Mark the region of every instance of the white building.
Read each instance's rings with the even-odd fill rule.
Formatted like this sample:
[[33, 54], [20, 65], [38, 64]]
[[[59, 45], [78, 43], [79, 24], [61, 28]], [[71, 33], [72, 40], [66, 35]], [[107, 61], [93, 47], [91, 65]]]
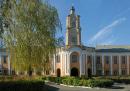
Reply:
[[130, 75], [130, 46], [112, 46], [105, 45], [95, 47], [97, 48], [92, 47], [88, 47], [81, 44], [81, 33], [80, 20], [80, 16], [78, 15], [76, 15], [74, 7], [72, 7], [70, 11], [70, 13], [67, 17], [66, 22], [66, 43], [65, 47], [61, 47], [56, 49], [56, 53], [53, 58], [52, 63], [52, 70], [51, 75], [58, 76], [87, 76], [94, 75], [101, 76], [99, 75], [109, 76], [116, 75], [114, 76], [123, 75]]

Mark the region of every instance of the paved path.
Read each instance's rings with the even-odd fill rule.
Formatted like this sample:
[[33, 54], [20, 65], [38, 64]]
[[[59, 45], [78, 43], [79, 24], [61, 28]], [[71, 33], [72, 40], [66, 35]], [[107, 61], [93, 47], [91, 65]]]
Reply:
[[70, 87], [64, 86], [53, 84], [49, 84], [51, 83], [45, 85], [46, 91], [130, 91], [130, 85], [119, 84], [112, 86], [114, 87], [108, 88], [88, 88], [74, 87]]

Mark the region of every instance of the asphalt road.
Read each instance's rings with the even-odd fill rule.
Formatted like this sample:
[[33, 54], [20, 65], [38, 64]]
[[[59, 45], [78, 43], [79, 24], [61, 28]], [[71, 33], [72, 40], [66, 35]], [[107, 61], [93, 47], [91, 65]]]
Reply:
[[53, 84], [49, 84], [51, 83], [45, 85], [45, 87], [46, 91], [130, 91], [130, 85], [121, 84], [117, 84], [110, 88], [88, 88], [74, 87], [70, 87], [64, 86]]

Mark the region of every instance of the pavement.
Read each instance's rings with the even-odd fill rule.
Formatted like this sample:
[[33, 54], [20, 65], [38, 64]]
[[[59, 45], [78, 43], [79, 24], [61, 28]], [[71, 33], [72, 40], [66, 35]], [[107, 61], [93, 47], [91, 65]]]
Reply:
[[75, 87], [71, 87], [59, 85], [52, 83], [46, 83], [44, 87], [45, 89], [45, 91], [130, 91], [130, 83], [129, 85], [123, 84], [116, 84], [112, 86], [114, 87], [106, 88], [89, 88]]

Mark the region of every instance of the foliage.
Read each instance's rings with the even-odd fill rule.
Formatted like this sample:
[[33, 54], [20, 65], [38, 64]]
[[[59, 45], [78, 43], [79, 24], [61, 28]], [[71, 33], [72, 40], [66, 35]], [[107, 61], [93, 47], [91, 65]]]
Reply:
[[44, 88], [44, 81], [30, 80], [31, 81], [27, 80], [22, 81], [24, 80], [20, 80], [18, 81], [0, 81], [0, 91], [4, 91], [2, 90], [7, 91], [45, 91]]
[[50, 62], [49, 56], [53, 56], [52, 55], [54, 52], [55, 46], [57, 42], [57, 40], [55, 36], [57, 32], [57, 29], [60, 28], [60, 22], [58, 16], [58, 14], [56, 8], [52, 6], [44, 1], [44, 2], [41, 0], [5, 0], [6, 3], [4, 5], [3, 12], [4, 20], [8, 22], [8, 26], [5, 30], [3, 36], [6, 46], [9, 50], [12, 62], [11, 63], [14, 71], [27, 71], [30, 69], [36, 71], [44, 71], [50, 70], [50, 65], [49, 60]]
[[[47, 81], [48, 80], [52, 82], [65, 84], [65, 85], [80, 86], [95, 87], [108, 87], [112, 86], [114, 82], [112, 80], [108, 79], [83, 79], [75, 77], [59, 77], [61, 78], [57, 77], [46, 77]], [[45, 78], [45, 77], [43, 78], [44, 80]], [[58, 78], [58, 82], [57, 80]]]

